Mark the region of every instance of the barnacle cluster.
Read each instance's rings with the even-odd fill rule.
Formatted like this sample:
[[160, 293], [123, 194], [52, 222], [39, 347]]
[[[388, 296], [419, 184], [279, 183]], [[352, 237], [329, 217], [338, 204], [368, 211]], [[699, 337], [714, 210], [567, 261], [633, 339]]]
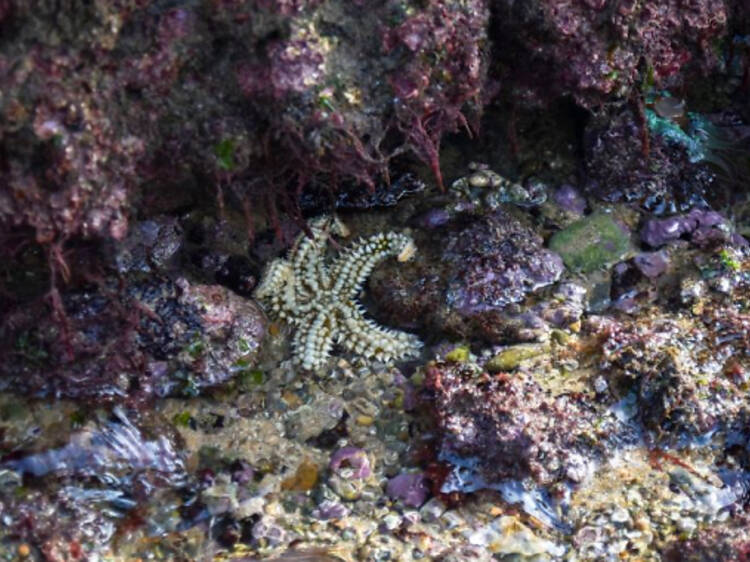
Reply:
[[415, 335], [387, 329], [364, 317], [364, 309], [357, 299], [363, 284], [377, 263], [390, 256], [395, 256], [400, 261], [406, 261], [412, 257], [416, 249], [411, 238], [407, 235], [393, 232], [381, 233], [359, 240], [340, 252], [329, 266], [326, 262], [327, 241], [330, 234], [345, 236], [349, 233], [346, 227], [338, 218], [324, 216], [310, 222], [311, 235], [301, 234], [285, 259], [276, 259], [268, 265], [261, 282], [255, 292], [255, 296], [266, 308], [269, 314], [289, 324], [295, 330], [292, 342], [294, 359], [303, 369], [314, 370], [325, 364], [335, 343], [355, 354], [384, 361], [397, 359], [416, 354], [423, 345]]
[[472, 162], [469, 166], [471, 173], [467, 176], [460, 178], [453, 182], [451, 188], [465, 200], [473, 202], [477, 208], [485, 207], [491, 210], [497, 209], [501, 204], [508, 203], [524, 207], [531, 207], [540, 205], [546, 201], [547, 195], [543, 185], [532, 183], [527, 187], [511, 181], [490, 169], [484, 164]]

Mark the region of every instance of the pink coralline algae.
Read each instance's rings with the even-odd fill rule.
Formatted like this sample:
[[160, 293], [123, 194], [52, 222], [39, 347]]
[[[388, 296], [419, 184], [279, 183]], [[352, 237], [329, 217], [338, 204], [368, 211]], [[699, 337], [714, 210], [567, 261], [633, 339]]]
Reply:
[[[144, 145], [139, 138], [128, 133], [106, 109], [115, 93], [96, 84], [94, 75], [80, 74], [79, 80], [65, 88], [60, 87], [61, 77], [77, 71], [78, 60], [65, 51], [51, 52], [39, 48], [19, 56], [0, 78], [8, 100], [4, 107], [5, 119], [0, 136], [6, 149], [4, 163], [0, 164], [0, 226], [6, 228], [24, 226], [33, 228], [38, 242], [50, 242], [61, 239], [102, 235], [118, 238], [124, 236], [127, 226], [126, 209], [129, 191], [134, 187], [137, 160], [143, 155]], [[34, 102], [25, 106], [17, 100], [32, 95]]]
[[505, 479], [523, 479], [530, 478], [540, 484], [548, 484], [562, 480], [579, 481], [582, 477], [581, 455], [592, 459], [598, 446], [585, 436], [594, 434], [595, 413], [578, 402], [575, 398], [563, 395], [554, 397], [545, 392], [532, 376], [521, 374], [476, 374], [472, 369], [453, 363], [430, 363], [425, 370], [425, 399], [432, 412], [440, 434], [440, 456], [475, 458], [483, 478], [489, 483], [496, 483]]
[[[459, 127], [469, 127], [468, 118], [477, 120], [484, 101], [482, 91], [485, 80], [487, 49], [486, 26], [489, 20], [489, 11], [484, 0], [454, 2], [441, 0], [429, 3], [427, 9], [407, 19], [386, 33], [383, 46], [386, 52], [396, 54], [403, 62], [396, 72], [390, 72], [389, 81], [396, 96], [395, 107], [400, 129], [406, 138], [406, 144], [417, 156], [430, 165], [438, 180], [442, 184], [438, 155], [442, 135]], [[435, 58], [441, 61], [438, 66], [429, 61]]]
[[129, 282], [119, 292], [115, 286], [108, 285], [95, 290], [64, 292], [61, 298], [68, 324], [61, 326], [50, 317], [44, 306], [21, 306], [9, 314], [0, 330], [1, 352], [7, 359], [0, 367], [0, 380], [3, 389], [12, 389], [18, 392], [91, 399], [105, 402], [146, 399], [154, 395], [181, 394], [193, 395], [205, 387], [221, 383], [253, 366], [265, 329], [265, 321], [261, 311], [253, 302], [237, 296], [221, 286], [191, 284], [183, 279], [177, 281]]
[[4, 231], [21, 228], [43, 243], [61, 243], [78, 237], [124, 237], [131, 208], [148, 204], [156, 192], [191, 191], [199, 177], [199, 190], [240, 207], [246, 215], [264, 213], [276, 222], [280, 212], [299, 215], [298, 197], [307, 186], [326, 184], [334, 191], [348, 181], [352, 189], [362, 191], [384, 177], [391, 158], [410, 151], [431, 165], [439, 178], [438, 149], [442, 135], [476, 121], [482, 106], [489, 45], [486, 35], [489, 13], [485, 0], [418, 2], [376, 1], [364, 11], [359, 3], [312, 0], [205, 0], [180, 4], [135, 0], [80, 4], [60, 17], [54, 3], [40, 2], [35, 10], [26, 2], [6, 0], [0, 4], [3, 29], [13, 36], [0, 47], [0, 227]]
[[[320, 174], [334, 180], [351, 179], [373, 187], [375, 177], [385, 172], [389, 159], [408, 150], [431, 166], [440, 183], [441, 179], [438, 154], [442, 134], [468, 125], [470, 120], [478, 116], [484, 101], [481, 94], [485, 79], [488, 43], [485, 35], [489, 12], [484, 0], [472, 0], [464, 2], [435, 1], [419, 7], [392, 1], [373, 3], [366, 13], [368, 25], [362, 25], [363, 12], [358, 6], [329, 4], [307, 10], [285, 23], [290, 30], [257, 49], [236, 68], [236, 79], [251, 108], [266, 121], [268, 149], [285, 155], [280, 167], [298, 187]], [[353, 61], [370, 60], [365, 69]]]
[[526, 299], [559, 279], [564, 269], [561, 258], [555, 253], [543, 247], [543, 240], [532, 228], [505, 210], [499, 209], [493, 213], [467, 220], [465, 216], [415, 234], [420, 251], [413, 262], [403, 265], [396, 271], [388, 265], [376, 270], [370, 280], [370, 288], [377, 301], [383, 303], [381, 314], [395, 325], [412, 328], [418, 327], [455, 334], [461, 337], [473, 336], [492, 341], [500, 339], [535, 339], [522, 334], [535, 334], [544, 322], [538, 315], [522, 308]]
[[[630, 0], [534, 0], [530, 2], [516, 2], [509, 0], [496, 0], [493, 5], [497, 18], [493, 37], [498, 38], [502, 51], [514, 56], [503, 61], [513, 70], [508, 75], [521, 77], [521, 85], [528, 86], [541, 98], [557, 95], [570, 95], [582, 106], [592, 108], [614, 98], [628, 99], [644, 81], [663, 86], [682, 78], [687, 67], [703, 70], [716, 66], [718, 62], [711, 43], [727, 31], [727, 8], [722, 0], [669, 0], [657, 2], [634, 2]], [[538, 76], [546, 76], [544, 82], [539, 82]]]

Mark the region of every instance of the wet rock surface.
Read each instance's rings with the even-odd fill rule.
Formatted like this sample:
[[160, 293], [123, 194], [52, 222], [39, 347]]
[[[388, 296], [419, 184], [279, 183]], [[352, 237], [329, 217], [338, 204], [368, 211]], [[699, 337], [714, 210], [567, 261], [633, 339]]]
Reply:
[[715, 175], [705, 163], [691, 162], [684, 146], [670, 143], [662, 137], [648, 135], [645, 117], [639, 120], [633, 111], [627, 110], [600, 120], [593, 119], [584, 134], [585, 163], [587, 178], [587, 192], [607, 202], [622, 202], [635, 203], [656, 214], [672, 214], [687, 210], [696, 205], [703, 205], [715, 183]]
[[178, 522], [171, 511], [188, 480], [183, 460], [175, 441], [175, 434], [167, 425], [152, 416], [146, 425], [141, 421], [133, 422], [134, 413], [119, 408], [109, 412], [84, 410], [69, 402], [60, 404], [60, 410], [42, 412], [39, 408], [27, 409], [3, 395], [0, 399], [0, 426], [6, 432], [20, 429], [30, 431], [17, 440], [11, 460], [4, 454], [0, 476], [3, 484], [2, 503], [4, 514], [14, 516], [5, 520], [3, 542], [6, 548], [10, 537], [19, 544], [16, 555], [46, 560], [86, 558], [93, 554], [91, 547], [117, 541], [118, 528], [136, 506], [140, 506], [140, 516], [154, 529], [175, 529]]
[[[288, 334], [272, 327], [259, 350], [250, 351], [245, 364], [235, 358], [235, 333], [255, 332], [258, 311], [252, 301], [233, 295], [226, 288], [183, 281], [129, 282], [123, 292], [155, 312], [133, 327], [131, 349], [147, 360], [159, 356], [168, 368], [191, 369], [199, 395], [193, 397], [172, 373], [171, 398], [143, 401], [131, 390], [128, 400], [137, 407], [93, 409], [61, 400], [54, 407], [6, 393], [0, 399], [0, 504], [13, 515], [0, 534], [0, 549], [43, 559], [102, 555], [171, 558], [313, 556], [334, 559], [430, 558], [490, 560], [495, 556], [595, 559], [630, 552], [652, 560], [668, 559], [680, 544], [694, 557], [714, 546], [730, 558], [742, 548], [743, 511], [750, 486], [747, 433], [748, 306], [750, 302], [747, 248], [741, 245], [705, 246], [670, 240], [661, 250], [670, 257], [670, 269], [653, 278], [639, 272], [634, 258], [607, 268], [624, 288], [633, 276], [637, 287], [652, 287], [651, 301], [636, 315], [610, 307], [597, 314], [586, 311], [587, 276], [565, 279], [523, 296], [548, 324], [547, 342], [511, 345], [463, 344], [443, 340], [418, 361], [400, 367], [361, 360], [351, 364], [338, 353], [320, 372], [300, 374], [289, 359]], [[62, 296], [77, 334], [77, 310], [89, 311], [96, 294], [109, 311], [117, 301], [94, 292]], [[485, 232], [513, 209], [462, 226], [468, 233]], [[349, 216], [346, 221], [362, 234], [378, 226]], [[478, 239], [443, 247], [457, 257]], [[66, 363], [69, 374], [97, 364], [92, 360]], [[35, 348], [33, 339], [20, 344], [28, 362]], [[232, 361], [242, 364], [223, 380], [223, 366]], [[36, 382], [26, 371], [7, 380]], [[190, 347], [196, 334], [208, 348]], [[45, 388], [72, 388], [48, 381]], [[520, 218], [509, 231], [519, 233]]]
[[[461, 457], [476, 459], [480, 473], [488, 485], [510, 479], [530, 479], [541, 484], [550, 484], [566, 478], [580, 482], [585, 476], [587, 468], [581, 461], [584, 457], [591, 463], [597, 454], [588, 440], [594, 435], [594, 412], [572, 397], [550, 395], [530, 376], [525, 374], [487, 373], [472, 369], [470, 365], [436, 363], [426, 367], [424, 384], [425, 398], [433, 412], [441, 438], [438, 456], [446, 460]], [[587, 450], [582, 456], [581, 449]]]
[[4, 326], [2, 339], [6, 358], [2, 366], [2, 389], [35, 394], [117, 401], [167, 395], [173, 393], [197, 393], [201, 388], [223, 382], [253, 367], [265, 329], [265, 319], [259, 307], [219, 286], [192, 284], [182, 278], [174, 282], [166, 280], [131, 283], [124, 288], [110, 285], [62, 295], [65, 323], [49, 316], [45, 304], [12, 313]]
[[573, 223], [563, 230], [554, 234], [549, 241], [549, 248], [558, 253], [567, 267], [572, 270], [587, 273], [613, 264], [621, 260], [628, 252], [630, 248], [630, 233], [626, 227], [609, 214], [603, 213], [593, 213], [587, 217]]
[[542, 246], [542, 239], [526, 224], [507, 210], [500, 209], [483, 216], [460, 216], [439, 227], [415, 233], [420, 252], [415, 256], [415, 263], [398, 269], [383, 267], [374, 272], [368, 286], [374, 298], [385, 305], [378, 310], [394, 325], [431, 330], [439, 330], [461, 337], [480, 337], [491, 341], [506, 338], [534, 339], [533, 330], [542, 328], [543, 321], [535, 313], [524, 314], [514, 306], [536, 291], [557, 281], [564, 269], [560, 257]]
[[[0, 0], [0, 558], [12, 560], [261, 560], [743, 560], [748, 556], [747, 513], [750, 500], [750, 275], [747, 118], [748, 13], [737, 1], [584, 2], [256, 0], [61, 3]], [[425, 345], [403, 362], [382, 353], [360, 355], [344, 337], [304, 372], [293, 361], [294, 331], [252, 300], [272, 261], [298, 279], [270, 297], [304, 317], [332, 287], [353, 281], [339, 257], [352, 245], [365, 256], [383, 233], [415, 240], [401, 263], [383, 263], [369, 280], [335, 301], [336, 321], [351, 327], [355, 316], [376, 318], [383, 335], [396, 328], [417, 332]], [[341, 235], [310, 237], [317, 215], [340, 212]], [[311, 348], [332, 333], [331, 316], [310, 315]]]
[[615, 395], [620, 397], [631, 395], [637, 400], [642, 423], [653, 433], [656, 440], [676, 441], [689, 436], [696, 437], [718, 429], [730, 427], [747, 406], [742, 398], [742, 382], [726, 375], [725, 362], [736, 353], [729, 346], [718, 352], [716, 342], [701, 321], [677, 317], [656, 317], [631, 323], [621, 328], [615, 327], [604, 344], [603, 368], [608, 374], [606, 378]]
[[440, 175], [437, 158], [441, 137], [480, 113], [489, 45], [486, 32], [489, 12], [483, 1], [418, 3], [380, 2], [366, 14], [372, 25], [362, 25], [364, 14], [359, 6], [346, 2], [191, 2], [184, 4], [118, 1], [114, 3], [74, 6], [60, 20], [54, 2], [3, 2], [3, 39], [0, 43], [0, 81], [4, 95], [0, 103], [0, 140], [3, 150], [0, 225], [5, 229], [25, 226], [39, 242], [52, 243], [75, 237], [124, 237], [130, 204], [146, 210], [154, 204], [191, 201], [215, 190], [202, 187], [207, 178], [238, 205], [262, 204], [269, 210], [297, 204], [298, 191], [323, 177], [332, 194], [348, 181], [352, 192], [363, 195], [385, 172], [392, 154], [410, 151]]
[[[672, 0], [655, 5], [618, 2], [591, 1], [572, 3], [542, 0], [521, 4], [507, 0], [494, 1], [496, 33], [502, 50], [517, 57], [506, 60], [512, 79], [518, 82], [519, 93], [538, 99], [549, 99], [550, 95], [570, 94], [583, 107], [594, 107], [606, 100], [621, 98], [628, 99], [629, 95], [645, 78], [660, 87], [676, 85], [693, 73], [705, 72], [720, 63], [708, 47], [712, 38], [721, 37], [727, 30], [727, 8], [723, 2], [712, 0], [696, 0], [685, 3]], [[650, 62], [644, 68], [640, 63], [644, 58]], [[546, 76], [545, 82], [541, 83], [535, 77]]]

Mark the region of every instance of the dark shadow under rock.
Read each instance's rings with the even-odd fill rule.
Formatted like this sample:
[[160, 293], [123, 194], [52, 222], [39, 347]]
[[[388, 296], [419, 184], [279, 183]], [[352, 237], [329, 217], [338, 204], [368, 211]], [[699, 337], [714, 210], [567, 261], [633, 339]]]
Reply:
[[196, 393], [202, 388], [224, 382], [235, 374], [253, 366], [265, 331], [265, 318], [255, 303], [234, 294], [223, 287], [210, 285], [192, 285], [182, 278], [175, 282], [160, 280], [126, 284], [123, 288], [110, 283], [98, 288], [70, 292], [61, 296], [66, 319], [57, 319], [44, 304], [23, 307], [8, 316], [0, 334], [5, 360], [0, 368], [0, 385], [2, 389], [25, 393], [115, 401], [143, 398], [152, 395]]

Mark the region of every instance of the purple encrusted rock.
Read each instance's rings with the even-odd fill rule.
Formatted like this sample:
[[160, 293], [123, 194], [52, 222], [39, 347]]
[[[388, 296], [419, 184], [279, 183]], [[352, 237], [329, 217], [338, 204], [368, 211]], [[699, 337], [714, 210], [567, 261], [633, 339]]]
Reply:
[[417, 226], [430, 230], [443, 226], [452, 220], [452, 215], [444, 209], [440, 208], [434, 208], [420, 215], [416, 220]]
[[469, 459], [483, 482], [474, 481], [482, 487], [509, 479], [531, 479], [539, 484], [548, 485], [565, 478], [568, 473], [575, 474], [581, 458], [593, 458], [606, 448], [604, 438], [607, 430], [602, 429], [594, 441], [583, 436], [593, 433], [597, 417], [595, 411], [579, 396], [571, 394], [554, 395], [540, 385], [533, 375], [521, 372], [477, 375], [475, 366], [468, 363], [431, 362], [425, 366], [424, 395], [435, 422], [439, 457], [458, 467]]
[[333, 454], [330, 459], [329, 468], [332, 472], [338, 474], [342, 469], [347, 468], [354, 469], [349, 477], [357, 479], [367, 479], [372, 473], [368, 456], [364, 450], [354, 447], [348, 446], [340, 449]]
[[579, 215], [583, 214], [586, 208], [586, 200], [575, 187], [568, 184], [565, 184], [555, 191], [553, 198], [554, 202], [561, 208], [566, 211]]
[[[657, 89], [667, 84], [684, 84], [691, 72], [705, 72], [720, 64], [720, 58], [711, 52], [711, 44], [726, 32], [730, 9], [720, 0], [661, 0], [657, 2], [634, 2], [598, 0], [563, 1], [559, 0], [493, 0], [493, 36], [512, 41], [513, 49], [499, 49], [495, 56], [510, 69], [502, 88], [511, 87], [518, 103], [549, 99], [558, 96], [569, 96], [580, 106], [591, 109], [617, 99], [627, 99], [647, 77], [655, 82]], [[650, 61], [647, 70], [640, 64], [643, 59]]]
[[368, 290], [378, 308], [376, 316], [384, 323], [407, 330], [422, 330], [466, 339], [477, 338], [492, 342], [531, 341], [545, 337], [544, 320], [537, 322], [538, 314], [528, 309], [537, 302], [535, 293], [557, 282], [565, 269], [560, 255], [544, 247], [544, 240], [523, 215], [499, 208], [486, 214], [456, 214], [455, 220], [432, 230], [415, 227], [413, 234], [419, 251], [413, 260], [406, 264], [387, 263], [377, 269], [369, 279]]
[[312, 515], [314, 517], [321, 520], [340, 519], [347, 516], [351, 511], [342, 504], [342, 503], [330, 500], [324, 500], [313, 510]]
[[660, 247], [670, 241], [678, 239], [684, 234], [690, 231], [690, 223], [681, 216], [675, 216], [664, 219], [652, 219], [647, 221], [641, 233], [641, 237], [642, 241], [654, 248]]
[[661, 251], [655, 252], [644, 252], [635, 257], [633, 261], [638, 270], [645, 276], [652, 279], [657, 277], [666, 272], [669, 267], [669, 261], [667, 255]]
[[726, 219], [720, 214], [712, 210], [694, 209], [690, 213], [683, 215], [677, 215], [663, 219], [652, 219], [647, 221], [641, 233], [641, 239], [648, 245], [656, 248], [690, 233], [690, 241], [700, 246], [712, 241], [722, 241], [731, 239], [730, 229]]
[[421, 473], [403, 473], [391, 478], [388, 482], [386, 489], [386, 493], [391, 499], [400, 500], [407, 506], [417, 508], [421, 506], [426, 501], [429, 491], [426, 477]]
[[468, 227], [453, 234], [445, 243], [442, 258], [454, 265], [453, 277], [446, 295], [448, 302], [463, 315], [471, 315], [489, 310], [495, 310], [523, 300], [527, 294], [557, 281], [565, 269], [561, 257], [556, 253], [542, 246], [544, 240], [531, 229], [503, 211], [472, 222]]

